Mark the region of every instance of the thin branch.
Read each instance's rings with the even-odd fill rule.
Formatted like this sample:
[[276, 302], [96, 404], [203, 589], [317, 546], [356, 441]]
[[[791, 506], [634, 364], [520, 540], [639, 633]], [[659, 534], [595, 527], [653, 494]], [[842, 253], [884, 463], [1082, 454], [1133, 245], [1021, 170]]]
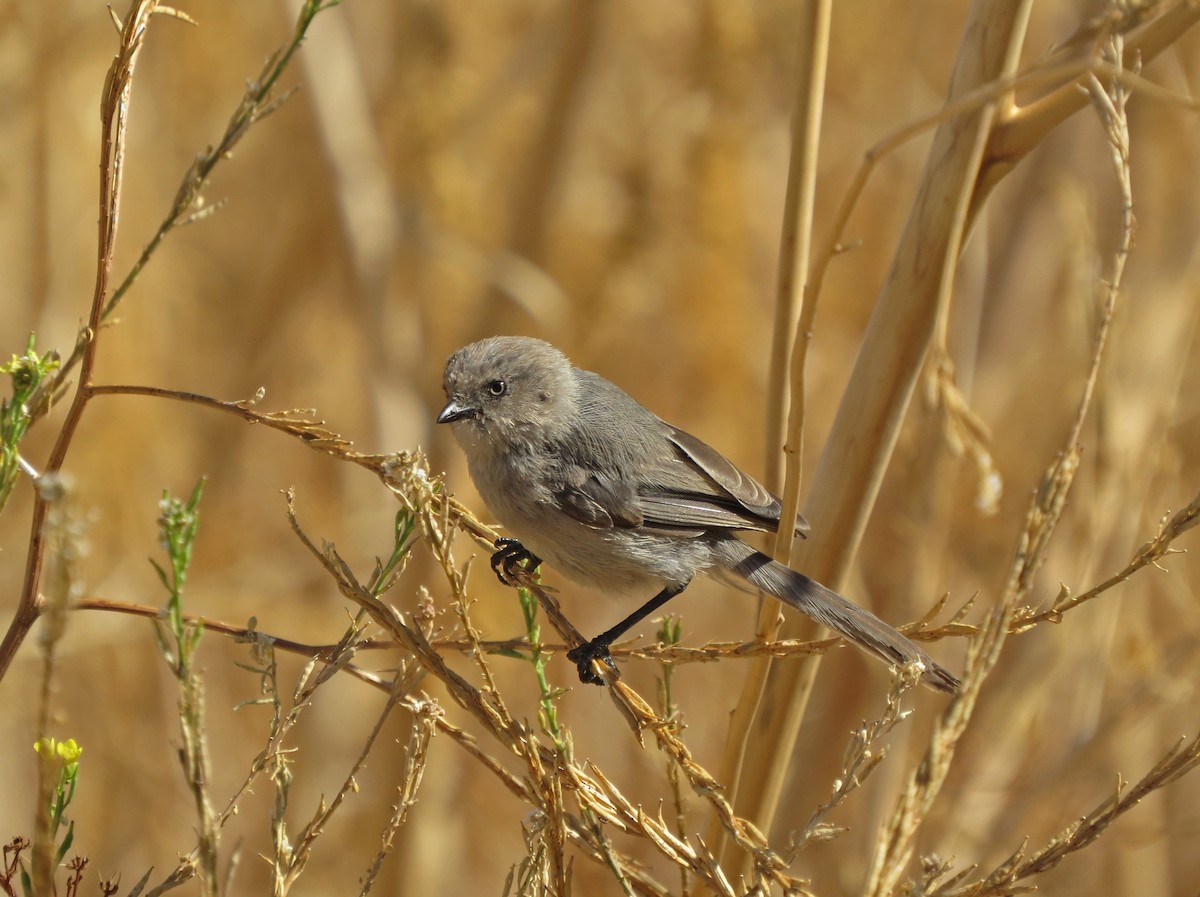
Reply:
[[1187, 744], [1181, 738], [1131, 789], [1118, 776], [1113, 793], [1095, 808], [1075, 821], [1033, 855], [1025, 859], [1026, 844], [1022, 844], [1005, 863], [999, 866], [983, 879], [964, 885], [955, 880], [933, 890], [923, 891], [941, 897], [1000, 897], [1016, 892], [1021, 881], [1044, 873], [1060, 864], [1067, 856], [1092, 844], [1121, 816], [1135, 807], [1150, 794], [1177, 781], [1200, 765], [1200, 735]]
[[[108, 291], [110, 274], [119, 219], [127, 125], [134, 73], [157, 0], [134, 0], [124, 20], [117, 53], [107, 74], [101, 102], [101, 143], [96, 277], [87, 326], [81, 333], [75, 350], [80, 367], [79, 382], [43, 474], [57, 474], [61, 469], [86, 405], [96, 357], [96, 337]], [[17, 610], [0, 646], [0, 681], [4, 677], [17, 651], [42, 609], [42, 600], [39, 592], [45, 549], [43, 531], [49, 505], [41, 495], [35, 495], [23, 583]], [[62, 383], [63, 371], [61, 367], [55, 374]], [[44, 394], [48, 396], [54, 391], [48, 388]]]
[[[197, 154], [183, 177], [167, 214], [125, 277], [112, 293], [93, 306], [88, 327], [81, 331], [73, 351], [65, 360], [57, 376], [58, 383], [65, 385], [70, 372], [80, 363], [102, 324], [110, 321], [119, 304], [167, 235], [175, 228], [211, 214], [218, 206], [204, 207], [202, 194], [216, 166], [231, 155], [234, 148], [253, 126], [279, 108], [295, 91], [290, 91], [277, 98], [272, 96], [278, 81], [305, 37], [312, 22], [319, 13], [338, 4], [339, 0], [304, 0], [296, 19], [291, 39], [269, 56], [258, 76], [250, 80], [222, 135], [214, 145]], [[45, 404], [33, 410], [35, 418], [43, 416], [62, 390], [49, 390]], [[155, 3], [143, 3], [165, 13], [195, 24], [191, 19], [175, 10], [159, 6]], [[130, 21], [127, 17], [126, 31]]]

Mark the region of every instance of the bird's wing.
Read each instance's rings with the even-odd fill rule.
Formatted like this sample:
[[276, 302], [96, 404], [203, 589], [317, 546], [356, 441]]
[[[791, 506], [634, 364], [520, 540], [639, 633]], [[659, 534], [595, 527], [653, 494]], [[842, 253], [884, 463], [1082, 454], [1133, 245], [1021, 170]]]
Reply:
[[[579, 429], [544, 448], [555, 458], [553, 500], [561, 511], [584, 524], [599, 528], [648, 528], [680, 535], [698, 535], [711, 530], [776, 531], [781, 511], [780, 501], [759, 483], [701, 440], [662, 421], [612, 384], [597, 375], [577, 370], [575, 374], [586, 386]], [[797, 522], [797, 533], [803, 535], [809, 527], [802, 517]]]
[[733, 499], [752, 513], [778, 520], [781, 508], [779, 500], [763, 486], [706, 443], [688, 433], [667, 424], [669, 439], [682, 454], [711, 479], [718, 491]]
[[638, 497], [638, 507], [642, 514], [645, 527], [676, 532], [695, 532], [696, 536], [711, 530], [735, 530], [772, 531], [777, 528], [777, 524], [748, 513], [742, 506], [734, 502], [700, 494], [672, 492], [647, 492]]
[[[639, 489], [639, 502], [648, 525], [668, 527], [704, 527], [708, 529], [776, 531], [781, 511], [780, 501], [763, 486], [706, 443], [691, 435], [668, 424], [663, 424], [674, 454], [669, 463], [656, 465]], [[802, 536], [808, 531], [808, 523], [802, 517], [797, 520], [796, 533]]]
[[617, 481], [599, 472], [588, 472], [578, 468], [570, 479], [575, 481], [563, 483], [551, 493], [560, 510], [569, 516], [589, 526], [605, 529], [616, 527], [631, 528], [643, 525], [644, 517], [636, 501], [636, 496], [631, 488], [626, 489]]
[[[561, 510], [582, 523], [599, 528], [623, 528], [640, 527], [694, 537], [710, 530], [776, 531], [781, 510], [779, 499], [705, 443], [664, 423], [663, 453], [643, 455], [632, 468], [601, 470], [569, 465], [565, 483], [553, 493]], [[809, 526], [801, 517], [796, 530], [803, 537]], [[629, 469], [636, 471], [633, 477], [623, 475]]]

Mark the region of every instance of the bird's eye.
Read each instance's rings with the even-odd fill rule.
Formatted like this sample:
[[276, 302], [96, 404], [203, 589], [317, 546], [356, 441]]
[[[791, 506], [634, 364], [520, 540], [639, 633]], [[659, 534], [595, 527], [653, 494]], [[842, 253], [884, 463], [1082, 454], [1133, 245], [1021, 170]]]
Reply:
[[508, 386], [505, 380], [498, 379], [489, 382], [486, 386], [486, 390], [490, 395], [498, 397], [504, 395], [507, 391]]

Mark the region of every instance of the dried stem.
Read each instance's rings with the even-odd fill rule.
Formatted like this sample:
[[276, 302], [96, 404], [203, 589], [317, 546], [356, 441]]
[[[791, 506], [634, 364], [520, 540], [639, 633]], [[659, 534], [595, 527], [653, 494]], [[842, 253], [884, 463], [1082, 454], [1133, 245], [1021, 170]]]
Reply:
[[[944, 120], [936, 131], [922, 182], [888, 279], [881, 292], [834, 426], [816, 471], [805, 515], [818, 526], [797, 553], [796, 562], [810, 575], [837, 589], [860, 540], [933, 333], [939, 307], [949, 301], [949, 291], [965, 235], [970, 196], [993, 113], [994, 97], [989, 103]], [[744, 784], [739, 790], [738, 809], [765, 828], [773, 821], [802, 718], [814, 668], [811, 662], [773, 669], [762, 704], [779, 709], [767, 719], [756, 720], [743, 763]], [[965, 103], [1000, 78], [1013, 77], [1030, 4], [981, 0], [972, 4], [949, 93], [948, 105]], [[786, 637], [808, 636], [816, 627], [808, 621], [788, 620], [783, 630]], [[812, 296], [820, 289], [822, 256], [818, 254], [811, 280]], [[798, 489], [798, 483], [788, 483], [788, 490]]]
[[[96, 277], [86, 325], [80, 330], [74, 349], [46, 385], [38, 405], [29, 409], [33, 420], [43, 417], [68, 386], [70, 373], [78, 366], [78, 383], [42, 474], [55, 474], [61, 470], [88, 402], [96, 392], [93, 381], [99, 331], [169, 230], [201, 213], [195, 210], [212, 169], [226, 157], [251, 126], [273, 112], [281, 100], [271, 100], [271, 92], [298, 47], [315, 16], [341, 0], [305, 0], [298, 16], [292, 40], [269, 58], [258, 79], [250, 85], [219, 143], [198, 156], [184, 178], [170, 212], [123, 282], [110, 293], [110, 280], [119, 222], [126, 155], [126, 137], [135, 69], [153, 17], [157, 14], [191, 23], [185, 14], [156, 0], [133, 0], [123, 20], [114, 19], [120, 32], [117, 54], [107, 74], [101, 100], [100, 179]], [[21, 644], [43, 609], [39, 593], [44, 551], [42, 532], [47, 511], [45, 502], [35, 496], [23, 583], [16, 613], [0, 645], [0, 681], [4, 678]]]
[[[768, 394], [766, 448], [766, 484], [778, 491], [786, 478], [780, 464], [780, 448], [785, 452], [787, 482], [796, 485], [786, 493], [781, 520], [794, 521], [798, 514], [803, 455], [803, 425], [805, 417], [805, 363], [816, 306], [815, 296], [807, 293], [815, 200], [817, 162], [828, 54], [832, 4], [826, 0], [803, 5], [797, 55], [797, 82], [792, 117], [792, 140], [780, 248]], [[731, 799], [737, 800], [743, 758], [771, 666], [765, 658], [747, 672], [726, 739], [721, 768], [722, 780], [729, 783]], [[761, 601], [756, 633], [760, 642], [775, 641], [782, 619], [778, 607], [772, 600]], [[780, 526], [772, 554], [785, 564], [791, 557], [794, 526]], [[714, 816], [707, 837], [717, 855], [723, 855], [725, 841], [719, 819]]]
[[[76, 349], [80, 363], [79, 382], [42, 475], [57, 474], [61, 469], [88, 400], [96, 356], [96, 337], [109, 287], [109, 280], [119, 220], [127, 125], [131, 99], [133, 76], [151, 19], [158, 6], [157, 0], [133, 0], [121, 28], [118, 51], [108, 72], [101, 101], [101, 141], [97, 262], [93, 295], [88, 316], [88, 326], [82, 331]], [[39, 592], [45, 553], [43, 530], [48, 510], [46, 499], [35, 495], [23, 582], [17, 610], [0, 646], [0, 680], [4, 677], [27, 633], [42, 612], [43, 600]]]

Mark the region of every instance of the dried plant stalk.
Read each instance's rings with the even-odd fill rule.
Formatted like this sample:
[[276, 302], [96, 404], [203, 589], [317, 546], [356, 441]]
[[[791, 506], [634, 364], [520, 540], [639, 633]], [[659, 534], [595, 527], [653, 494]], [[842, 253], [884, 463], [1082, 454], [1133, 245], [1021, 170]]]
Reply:
[[[798, 551], [795, 562], [812, 576], [837, 588], [860, 540], [932, 336], [940, 308], [947, 300], [965, 231], [967, 211], [994, 110], [990, 105], [943, 122], [936, 132], [925, 173], [887, 282], [879, 297], [834, 426], [815, 473], [805, 516], [817, 523], [812, 536]], [[762, 702], [782, 709], [765, 723], [756, 724], [745, 755], [738, 808], [766, 829], [774, 818], [814, 672], [812, 661], [773, 669]], [[1015, 72], [1030, 4], [982, 0], [971, 5], [949, 93], [950, 101], [986, 83]], [[785, 637], [808, 637], [815, 627], [806, 621], [790, 620], [784, 627]], [[788, 483], [788, 490], [798, 490], [799, 483]]]

